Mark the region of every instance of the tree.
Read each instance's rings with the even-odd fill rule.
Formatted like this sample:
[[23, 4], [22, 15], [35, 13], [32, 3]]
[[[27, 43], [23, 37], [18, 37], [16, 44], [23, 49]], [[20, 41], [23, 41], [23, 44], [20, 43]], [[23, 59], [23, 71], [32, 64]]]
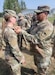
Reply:
[[21, 5], [21, 10], [22, 10], [26, 9], [26, 5], [24, 1], [22, 0], [21, 0], [20, 7]]
[[20, 5], [18, 1], [19, 0], [4, 0], [3, 10], [6, 9], [8, 9], [15, 10], [17, 13], [21, 11]]

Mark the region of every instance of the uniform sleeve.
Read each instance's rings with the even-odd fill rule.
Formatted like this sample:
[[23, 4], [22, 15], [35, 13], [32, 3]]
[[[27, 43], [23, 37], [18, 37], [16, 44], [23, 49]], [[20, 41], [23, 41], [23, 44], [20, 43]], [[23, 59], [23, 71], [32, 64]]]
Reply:
[[35, 44], [39, 44], [39, 39], [41, 41], [45, 40], [51, 36], [53, 31], [53, 27], [50, 27], [46, 25], [47, 26], [42, 27], [35, 35], [28, 34], [26, 31], [22, 30], [22, 32], [25, 36], [27, 39], [28, 40]]
[[38, 40], [35, 35], [32, 35], [28, 33], [24, 30], [22, 30], [22, 34], [25, 36], [28, 41], [30, 41], [35, 44], [38, 44]]
[[5, 35], [8, 40], [9, 43], [12, 48], [12, 52], [17, 59], [19, 58], [17, 57], [21, 57], [22, 59], [23, 55], [20, 50], [18, 46], [17, 39], [17, 35], [14, 33], [9, 32], [7, 33], [8, 32], [4, 33], [7, 35]]
[[46, 26], [44, 26], [46, 27], [37, 32], [36, 37], [38, 37], [38, 39], [42, 41], [47, 39], [51, 36], [53, 32], [53, 28]]

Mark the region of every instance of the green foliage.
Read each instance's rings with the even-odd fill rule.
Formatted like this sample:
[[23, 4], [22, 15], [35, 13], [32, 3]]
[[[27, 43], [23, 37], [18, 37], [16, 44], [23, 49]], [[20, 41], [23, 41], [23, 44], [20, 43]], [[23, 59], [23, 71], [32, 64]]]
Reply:
[[22, 0], [21, 0], [20, 7], [21, 5], [21, 10], [22, 10], [26, 9], [26, 5], [24, 1]]
[[51, 23], [53, 23], [53, 22], [55, 18], [54, 17], [50, 17], [48, 18]]
[[2, 17], [0, 17], [0, 22], [2, 22]]
[[22, 0], [21, 1], [21, 2], [20, 4], [18, 0], [4, 0], [3, 10], [8, 9], [15, 10], [16, 12], [17, 13], [18, 13], [22, 10], [26, 9], [26, 5], [24, 1]]
[[0, 13], [0, 17], [4, 16], [3, 15], [3, 13]]
[[4, 10], [7, 9], [15, 10], [17, 13], [21, 11], [21, 10], [18, 0], [4, 0], [3, 10], [4, 8]]

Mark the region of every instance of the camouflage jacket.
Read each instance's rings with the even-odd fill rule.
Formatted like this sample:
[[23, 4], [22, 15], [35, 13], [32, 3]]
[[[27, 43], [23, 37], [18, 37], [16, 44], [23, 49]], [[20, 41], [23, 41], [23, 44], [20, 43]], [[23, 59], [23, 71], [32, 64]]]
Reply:
[[[53, 25], [48, 20], [41, 21], [43, 22], [37, 23], [37, 24], [32, 26], [29, 30], [30, 32], [28, 33], [26, 31], [22, 30], [23, 35], [27, 38], [27, 40], [31, 41], [33, 44], [40, 44], [42, 49], [43, 48], [44, 49], [45, 48], [45, 49], [49, 47], [51, 47], [51, 38], [49, 38], [52, 35], [52, 32], [53, 32]], [[29, 34], [29, 33], [31, 33]], [[49, 38], [49, 39], [48, 38]]]
[[27, 19], [20, 19], [22, 20], [18, 20], [18, 26], [22, 26], [20, 27], [25, 30], [29, 28], [30, 28], [30, 24], [28, 23]]
[[[5, 48], [6, 53], [5, 57], [9, 56], [13, 56], [12, 57], [14, 56], [18, 61], [18, 59], [20, 56], [22, 59], [23, 55], [20, 50], [17, 42], [17, 35], [12, 28], [11, 28], [7, 26], [4, 31], [4, 38], [6, 45], [6, 50]], [[8, 57], [8, 59], [9, 59], [9, 58]]]

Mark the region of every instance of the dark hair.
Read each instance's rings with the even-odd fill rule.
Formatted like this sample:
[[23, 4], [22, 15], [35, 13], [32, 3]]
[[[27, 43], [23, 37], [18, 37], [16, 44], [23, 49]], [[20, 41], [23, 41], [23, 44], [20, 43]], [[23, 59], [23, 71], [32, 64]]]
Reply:
[[0, 58], [0, 75], [13, 75], [13, 71], [12, 71], [11, 67], [4, 59]]

